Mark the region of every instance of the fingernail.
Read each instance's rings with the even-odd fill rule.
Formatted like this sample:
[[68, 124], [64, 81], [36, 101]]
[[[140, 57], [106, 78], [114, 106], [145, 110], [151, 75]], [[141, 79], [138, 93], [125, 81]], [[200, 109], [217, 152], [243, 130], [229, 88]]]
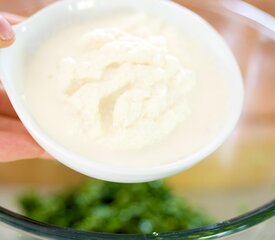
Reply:
[[3, 41], [8, 41], [13, 40], [15, 35], [13, 30], [11, 26], [6, 19], [1, 16], [0, 17], [0, 39]]

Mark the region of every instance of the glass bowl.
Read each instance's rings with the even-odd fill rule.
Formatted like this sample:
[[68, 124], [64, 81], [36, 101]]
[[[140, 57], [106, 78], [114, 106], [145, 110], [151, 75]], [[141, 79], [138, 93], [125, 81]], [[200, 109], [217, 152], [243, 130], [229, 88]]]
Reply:
[[[178, 0], [179, 3], [188, 7], [199, 14], [214, 26], [225, 38], [235, 55], [241, 67], [246, 91], [246, 96], [243, 114], [237, 128], [224, 145], [216, 152], [199, 164], [188, 170], [166, 180], [168, 185], [179, 195], [183, 196], [194, 205], [204, 209], [216, 219], [217, 223], [212, 225], [200, 228], [174, 232], [143, 235], [128, 235], [88, 232], [54, 226], [32, 220], [21, 215], [16, 204], [16, 198], [18, 194], [31, 188], [40, 191], [52, 191], [63, 189], [80, 184], [88, 178], [75, 172], [54, 161], [33, 159], [10, 163], [0, 164], [0, 206], [0, 239], [16, 240], [21, 239], [94, 239], [98, 240], [117, 239], [157, 239], [161, 240], [186, 239], [241, 239], [274, 240], [275, 232], [274, 226], [275, 222], [275, 151], [275, 70], [274, 66], [275, 58], [275, 29], [274, 18], [248, 4], [241, 1], [220, 1]], [[0, 9], [28, 15], [52, 1], [29, 1], [16, 0], [11, 2], [7, 0], [0, 3]]]

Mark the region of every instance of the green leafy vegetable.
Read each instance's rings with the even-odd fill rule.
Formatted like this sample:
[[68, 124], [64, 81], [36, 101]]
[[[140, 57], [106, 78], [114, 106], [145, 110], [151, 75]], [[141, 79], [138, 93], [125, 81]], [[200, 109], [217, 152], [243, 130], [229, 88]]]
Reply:
[[33, 192], [27, 193], [20, 197], [19, 202], [26, 215], [33, 219], [51, 224], [85, 230], [101, 232], [120, 233], [144, 233], [163, 232], [181, 230], [204, 226], [210, 223], [210, 218], [205, 214], [200, 211], [193, 208], [183, 199], [174, 195], [168, 187], [161, 181], [156, 181], [147, 183], [133, 184], [122, 184], [93, 180], [75, 189], [59, 194], [48, 196], [42, 196]]

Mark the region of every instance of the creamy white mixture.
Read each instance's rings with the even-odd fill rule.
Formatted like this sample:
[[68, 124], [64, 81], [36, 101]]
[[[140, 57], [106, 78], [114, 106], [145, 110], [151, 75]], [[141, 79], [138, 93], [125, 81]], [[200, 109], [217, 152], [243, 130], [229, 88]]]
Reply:
[[78, 116], [77, 131], [83, 131], [98, 143], [116, 149], [139, 149], [145, 146], [157, 143], [169, 134], [180, 123], [186, 118], [190, 111], [188, 104], [185, 98], [186, 94], [192, 89], [195, 83], [194, 77], [184, 68], [178, 58], [170, 54], [164, 36], [138, 36], [126, 32], [113, 29], [103, 29], [99, 28], [91, 31], [82, 36], [77, 44], [72, 46], [76, 53], [61, 60], [57, 81], [59, 85], [59, 92], [68, 108], [73, 109]]
[[95, 160], [116, 165], [122, 164], [139, 166], [154, 165], [165, 162], [169, 162], [191, 154], [206, 144], [215, 137], [223, 125], [230, 109], [227, 86], [229, 75], [222, 69], [218, 59], [202, 43], [204, 39], [194, 39], [172, 26], [158, 19], [141, 14], [125, 14], [118, 17], [106, 17], [79, 25], [73, 26], [58, 33], [46, 40], [37, 50], [29, 62], [26, 74], [25, 97], [28, 105], [34, 117], [44, 130], [60, 144], [76, 152]]

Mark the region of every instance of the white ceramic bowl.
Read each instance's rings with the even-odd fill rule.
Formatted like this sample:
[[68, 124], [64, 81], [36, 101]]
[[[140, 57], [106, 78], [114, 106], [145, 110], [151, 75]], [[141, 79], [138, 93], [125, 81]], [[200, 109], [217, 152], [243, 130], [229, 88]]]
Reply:
[[[122, 0], [66, 0], [55, 3], [39, 12], [23, 23], [15, 27], [17, 38], [15, 43], [12, 47], [0, 50], [0, 74], [5, 88], [18, 115], [34, 139], [50, 154], [65, 165], [77, 171], [89, 176], [105, 180], [117, 182], [140, 182], [153, 180], [163, 178], [177, 173], [190, 167], [206, 157], [218, 148], [230, 134], [234, 128], [237, 122], [241, 112], [243, 99], [243, 91], [242, 78], [237, 64], [229, 49], [223, 40], [210, 25], [198, 16], [189, 10], [169, 1], [153, 0], [140, 0], [136, 1]], [[174, 162], [148, 168], [140, 169], [117, 167], [111, 167], [105, 164], [86, 158], [60, 146], [43, 131], [32, 117], [22, 98], [23, 74], [26, 60], [31, 52], [34, 50], [49, 33], [65, 26], [68, 21], [80, 21], [99, 14], [117, 9], [128, 9], [128, 8], [141, 10], [158, 15], [176, 25], [180, 28], [183, 22], [185, 26], [185, 30], [189, 31], [197, 37], [204, 39], [219, 52], [221, 59], [230, 70], [235, 77], [231, 79], [231, 88], [230, 93], [235, 96], [231, 102], [233, 110], [227, 122], [216, 137], [208, 145], [197, 152], [183, 159]]]

